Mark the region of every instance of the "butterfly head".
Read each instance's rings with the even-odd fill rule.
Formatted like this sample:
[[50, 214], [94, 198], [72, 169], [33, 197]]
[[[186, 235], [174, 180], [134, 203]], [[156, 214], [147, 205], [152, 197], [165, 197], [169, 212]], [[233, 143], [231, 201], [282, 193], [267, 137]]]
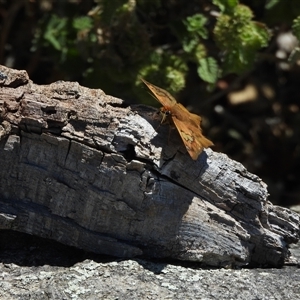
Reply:
[[162, 113], [162, 118], [161, 123], [164, 123], [172, 114], [171, 110], [165, 107], [162, 107], [160, 110], [161, 115]]

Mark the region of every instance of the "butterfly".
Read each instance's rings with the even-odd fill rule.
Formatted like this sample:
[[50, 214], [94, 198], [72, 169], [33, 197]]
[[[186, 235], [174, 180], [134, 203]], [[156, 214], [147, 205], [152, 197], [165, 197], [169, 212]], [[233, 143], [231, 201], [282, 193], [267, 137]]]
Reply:
[[148, 87], [155, 97], [163, 106], [161, 109], [163, 115], [162, 124], [165, 119], [171, 117], [171, 119], [178, 131], [185, 146], [187, 151], [193, 160], [196, 160], [204, 148], [207, 148], [214, 145], [211, 141], [203, 136], [201, 127], [200, 126], [201, 121], [201, 117], [195, 114], [191, 113], [181, 104], [176, 101], [171, 94], [166, 91], [165, 90], [154, 85], [141, 78], [145, 85]]

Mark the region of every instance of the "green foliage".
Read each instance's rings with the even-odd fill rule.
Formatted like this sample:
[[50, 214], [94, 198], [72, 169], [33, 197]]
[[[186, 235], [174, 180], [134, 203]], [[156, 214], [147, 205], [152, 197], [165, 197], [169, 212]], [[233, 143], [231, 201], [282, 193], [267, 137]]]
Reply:
[[78, 56], [77, 42], [76, 37], [79, 33], [85, 31], [89, 31], [93, 26], [91, 18], [87, 16], [83, 16], [71, 18], [65, 17], [60, 17], [54, 13], [50, 15], [46, 15], [41, 21], [41, 27], [36, 31], [35, 36], [33, 43], [32, 51], [34, 51], [41, 47], [41, 46], [49, 48], [53, 47], [54, 50], [56, 50], [55, 56], [59, 56], [61, 64], [65, 63], [69, 59], [74, 56]]
[[266, 47], [270, 37], [270, 35], [266, 27], [262, 24], [252, 21], [253, 15], [251, 10], [247, 7], [242, 5], [237, 5], [231, 12], [231, 14], [222, 14], [218, 17], [214, 32], [215, 40], [217, 45], [223, 53], [223, 70], [224, 74], [229, 73], [240, 73], [250, 68], [253, 64], [256, 57], [257, 51], [263, 47]]
[[212, 57], [207, 57], [209, 58], [203, 58], [199, 60], [199, 66], [197, 70], [200, 77], [201, 78], [207, 82], [210, 83], [215, 83], [218, 77], [219, 68], [218, 67], [217, 61]]
[[297, 38], [300, 42], [300, 16], [296, 18], [293, 22], [292, 28], [293, 32], [293, 33]]
[[266, 9], [271, 9], [275, 6], [281, 1], [279, 0], [268, 0], [266, 3]]
[[238, 0], [214, 0], [212, 1], [214, 5], [218, 6], [222, 13], [228, 13], [232, 11], [238, 4]]
[[200, 14], [195, 14], [195, 15], [187, 17], [183, 22], [186, 27], [187, 31], [192, 33], [196, 35], [198, 35], [204, 39], [206, 39], [208, 36], [208, 32], [206, 28], [204, 27], [207, 22], [207, 18], [204, 15]]
[[43, 35], [44, 40], [54, 47], [56, 50], [63, 51], [66, 49], [67, 40], [67, 36], [68, 32], [67, 27], [68, 22], [67, 18], [60, 18], [56, 15], [55, 14], [50, 17]]
[[74, 29], [79, 30], [77, 31], [86, 30], [91, 30], [93, 27], [93, 23], [91, 18], [87, 16], [80, 16], [82, 17], [78, 17], [73, 20], [73, 25]]
[[216, 60], [211, 57], [208, 57], [207, 52], [206, 46], [204, 41], [208, 39], [209, 35], [208, 29], [206, 27], [207, 21], [208, 23], [208, 18], [202, 14], [197, 14], [193, 15], [186, 18], [182, 21], [183, 26], [173, 26], [172, 29], [174, 33], [180, 41], [185, 52], [185, 56], [184, 57], [187, 62], [191, 62], [196, 63], [197, 67], [198, 74], [200, 78], [208, 83], [213, 83], [213, 84], [217, 81], [219, 72], [218, 71], [218, 64]]
[[[58, 10], [54, 5], [52, 11], [44, 14], [37, 28], [33, 42], [32, 51], [43, 49], [56, 64], [56, 68], [68, 79], [81, 80], [81, 83], [93, 87], [102, 87], [106, 92], [122, 97], [131, 97], [134, 92], [140, 84], [140, 76], [176, 94], [186, 86], [186, 78], [193, 72], [194, 76], [198, 76], [206, 87], [211, 90], [221, 76], [232, 73], [240, 74], [250, 69], [254, 66], [260, 51], [267, 47], [270, 39], [270, 31], [265, 23], [256, 21], [251, 7], [242, 4], [237, 0], [207, 0], [203, 2], [196, 0], [186, 1], [112, 0], [95, 0], [94, 5], [84, 12], [67, 0]], [[288, 3], [293, 9], [291, 13], [300, 12], [300, 5], [290, 0], [269, 0], [264, 5], [266, 13], [282, 9], [284, 3]], [[296, 18], [293, 24], [293, 32], [299, 39], [300, 35], [300, 19]], [[254, 8], [258, 4], [262, 7], [261, 2], [257, 0], [252, 3]], [[116, 90], [116, 82], [120, 88]]]
[[[175, 94], [181, 90], [185, 87], [185, 76], [188, 70], [186, 63], [179, 57], [174, 55], [170, 55], [166, 53], [161, 54], [159, 50], [150, 55], [149, 59], [151, 63], [146, 65], [140, 69], [139, 75], [136, 80], [135, 84], [138, 86], [143, 86], [140, 77], [145, 78], [150, 81], [163, 88], [165, 88], [172, 93]], [[145, 100], [145, 94], [144, 90], [140, 90], [139, 96]], [[151, 95], [146, 99], [148, 103], [153, 103], [153, 99]]]

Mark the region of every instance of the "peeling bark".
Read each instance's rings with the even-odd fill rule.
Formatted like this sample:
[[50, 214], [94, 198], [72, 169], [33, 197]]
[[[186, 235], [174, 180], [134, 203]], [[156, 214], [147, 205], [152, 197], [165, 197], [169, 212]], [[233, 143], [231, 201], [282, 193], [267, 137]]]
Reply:
[[106, 95], [103, 91], [85, 88], [74, 82], [58, 82], [43, 86], [33, 84], [25, 71], [19, 71], [0, 66], [0, 229], [10, 229], [51, 239], [89, 251], [123, 257], [132, 257], [142, 255], [153, 257], [169, 257], [182, 260], [196, 261], [213, 266], [231, 266], [253, 264], [280, 266], [291, 257], [288, 249], [289, 243], [296, 243], [299, 238], [299, 215], [287, 209], [272, 205], [268, 200], [267, 186], [260, 178], [250, 173], [239, 163], [230, 159], [226, 155], [206, 149], [195, 162], [189, 157], [176, 131], [172, 130], [170, 136], [168, 126], [159, 126], [159, 119], [155, 109], [143, 106], [124, 107], [122, 100]]

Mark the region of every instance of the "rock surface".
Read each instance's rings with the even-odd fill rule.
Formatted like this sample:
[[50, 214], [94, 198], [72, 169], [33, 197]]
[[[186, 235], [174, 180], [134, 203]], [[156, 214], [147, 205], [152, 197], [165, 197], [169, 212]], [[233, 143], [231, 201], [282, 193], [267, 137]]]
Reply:
[[[70, 247], [18, 233], [2, 232], [0, 236], [1, 245], [0, 260], [0, 299], [29, 299], [33, 300], [54, 299], [206, 299], [254, 299], [281, 299], [298, 300], [300, 293], [300, 268], [293, 266], [286, 266], [280, 269], [265, 268], [245, 269], [200, 269], [199, 264], [170, 261], [154, 261], [142, 259], [129, 260], [117, 260], [110, 257], [88, 254]], [[300, 245], [296, 245], [292, 251], [299, 255]]]

